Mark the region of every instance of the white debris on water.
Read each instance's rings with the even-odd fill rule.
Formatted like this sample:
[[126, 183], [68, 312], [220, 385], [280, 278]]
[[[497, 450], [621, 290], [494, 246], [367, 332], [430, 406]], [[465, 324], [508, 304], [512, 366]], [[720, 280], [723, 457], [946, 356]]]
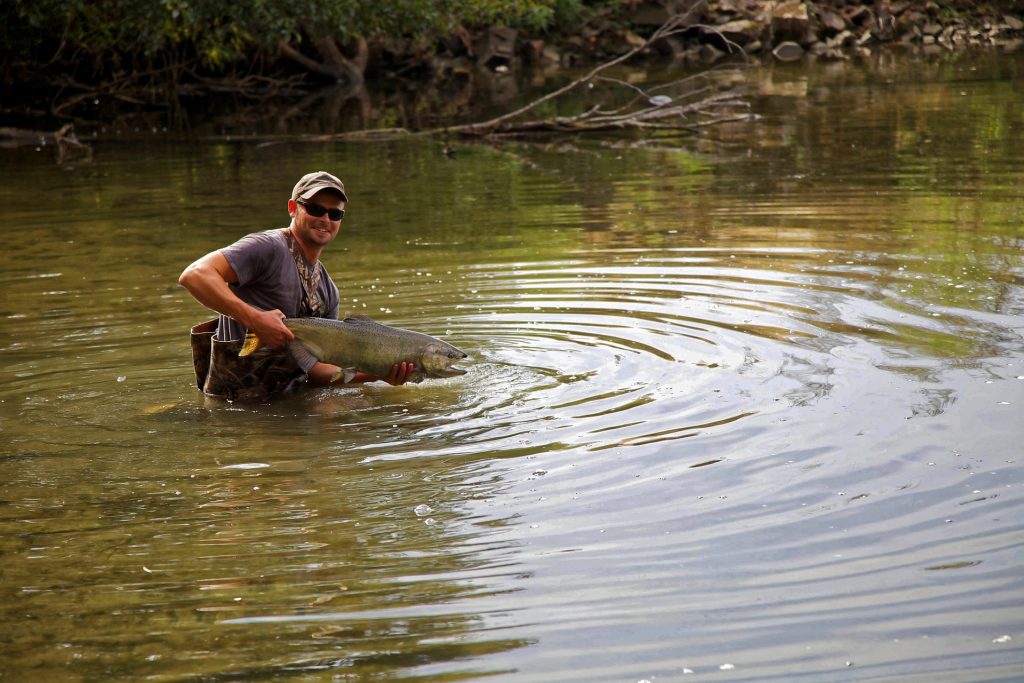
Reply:
[[725, 670], [731, 670], [735, 669], [735, 665], [727, 663], [720, 666], [719, 669], [724, 671]]
[[270, 467], [270, 465], [266, 463], [250, 462], [245, 463], [239, 463], [225, 466], [221, 469], [238, 469], [243, 470], [258, 469]]
[[419, 517], [423, 517], [430, 514], [433, 510], [429, 505], [425, 504], [420, 504], [413, 509], [414, 513]]
[[992, 640], [993, 644], [994, 643], [1000, 644], [1010, 642], [1013, 638], [1009, 635], [1003, 635]]

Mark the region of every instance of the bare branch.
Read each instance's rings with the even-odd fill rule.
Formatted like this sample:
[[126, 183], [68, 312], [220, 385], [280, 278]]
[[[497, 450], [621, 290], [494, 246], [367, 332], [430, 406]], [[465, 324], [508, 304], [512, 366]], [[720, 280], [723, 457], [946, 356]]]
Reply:
[[658, 41], [690, 29], [687, 19], [698, 7], [704, 4], [704, 0], [699, 0], [684, 13], [673, 16], [642, 44], [620, 56], [596, 67], [584, 76], [514, 111], [484, 122], [453, 127], [448, 131], [462, 133], [478, 133], [482, 130], [495, 130], [503, 123], [518, 117], [527, 112], [570, 91], [591, 80], [601, 72], [607, 69], [626, 61]]
[[[600, 73], [629, 59], [659, 40], [696, 28], [718, 34], [730, 48], [741, 49], [712, 28], [687, 23], [687, 17], [704, 2], [700, 0], [685, 14], [674, 16], [656, 30], [647, 41], [624, 54], [591, 69], [587, 74], [509, 113], [481, 122], [413, 132], [403, 129], [365, 130], [328, 135], [302, 136], [301, 140], [312, 141], [343, 140], [372, 140], [402, 136], [444, 136], [459, 135], [469, 138], [493, 139], [542, 132], [573, 133], [625, 130], [698, 133], [701, 128], [718, 123], [749, 119], [749, 114], [737, 115], [729, 110], [749, 106], [737, 90], [715, 92], [716, 87], [710, 80], [717, 68], [647, 89]], [[533, 120], [519, 120], [522, 115], [583, 85], [595, 81], [602, 81], [629, 88], [637, 93], [628, 103], [609, 110], [601, 103], [577, 114]], [[708, 79], [707, 83], [678, 94], [681, 87], [698, 78]], [[671, 94], [651, 95], [658, 91]]]

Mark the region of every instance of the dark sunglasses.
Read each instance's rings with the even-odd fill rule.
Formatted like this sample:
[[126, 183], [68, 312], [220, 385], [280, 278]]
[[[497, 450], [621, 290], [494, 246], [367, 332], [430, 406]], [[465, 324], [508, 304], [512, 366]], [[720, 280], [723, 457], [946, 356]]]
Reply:
[[337, 208], [328, 208], [316, 203], [310, 203], [296, 200], [296, 203], [304, 208], [307, 213], [312, 216], [318, 218], [327, 215], [331, 221], [339, 221], [343, 219], [345, 215], [345, 210]]

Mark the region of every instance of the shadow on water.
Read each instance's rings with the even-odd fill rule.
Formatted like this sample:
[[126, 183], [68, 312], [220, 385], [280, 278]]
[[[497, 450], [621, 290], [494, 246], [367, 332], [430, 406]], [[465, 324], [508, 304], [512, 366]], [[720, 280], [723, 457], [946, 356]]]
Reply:
[[[263, 146], [247, 143], [99, 142], [93, 164], [59, 168], [42, 151], [4, 150], [0, 198], [10, 230], [0, 260], [0, 425], [6, 440], [0, 455], [0, 614], [13, 627], [0, 642], [0, 669], [13, 678], [203, 680], [324, 679], [581, 681], [674, 680], [689, 671], [726, 680], [1013, 679], [1022, 664], [1020, 404], [1024, 403], [1024, 247], [1019, 57], [774, 67], [751, 73], [752, 102], [763, 121], [725, 126], [695, 140], [594, 140], [459, 147], [453, 159], [432, 142]], [[447, 338], [470, 354], [465, 376], [394, 388], [382, 384], [306, 392], [257, 406], [208, 401], [194, 389], [185, 331], [207, 313], [176, 285], [177, 274], [194, 258], [254, 230], [282, 226], [290, 180], [315, 167], [339, 171], [352, 195], [342, 234], [323, 259], [342, 291], [342, 309]]]

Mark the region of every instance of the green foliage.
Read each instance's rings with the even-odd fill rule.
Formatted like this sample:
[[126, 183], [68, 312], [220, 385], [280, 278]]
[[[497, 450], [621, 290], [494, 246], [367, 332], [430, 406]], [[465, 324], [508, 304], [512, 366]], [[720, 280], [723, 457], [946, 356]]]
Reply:
[[0, 42], [8, 69], [13, 62], [44, 64], [62, 55], [88, 55], [100, 60], [111, 55], [151, 58], [169, 54], [195, 54], [206, 68], [218, 69], [261, 50], [272, 50], [280, 39], [295, 44], [309, 38], [332, 37], [344, 43], [359, 37], [384, 41], [426, 41], [460, 26], [472, 27], [500, 24], [538, 31], [558, 23], [567, 24], [578, 20], [588, 7], [586, 0], [9, 0], [0, 4], [0, 19], [6, 27]]

